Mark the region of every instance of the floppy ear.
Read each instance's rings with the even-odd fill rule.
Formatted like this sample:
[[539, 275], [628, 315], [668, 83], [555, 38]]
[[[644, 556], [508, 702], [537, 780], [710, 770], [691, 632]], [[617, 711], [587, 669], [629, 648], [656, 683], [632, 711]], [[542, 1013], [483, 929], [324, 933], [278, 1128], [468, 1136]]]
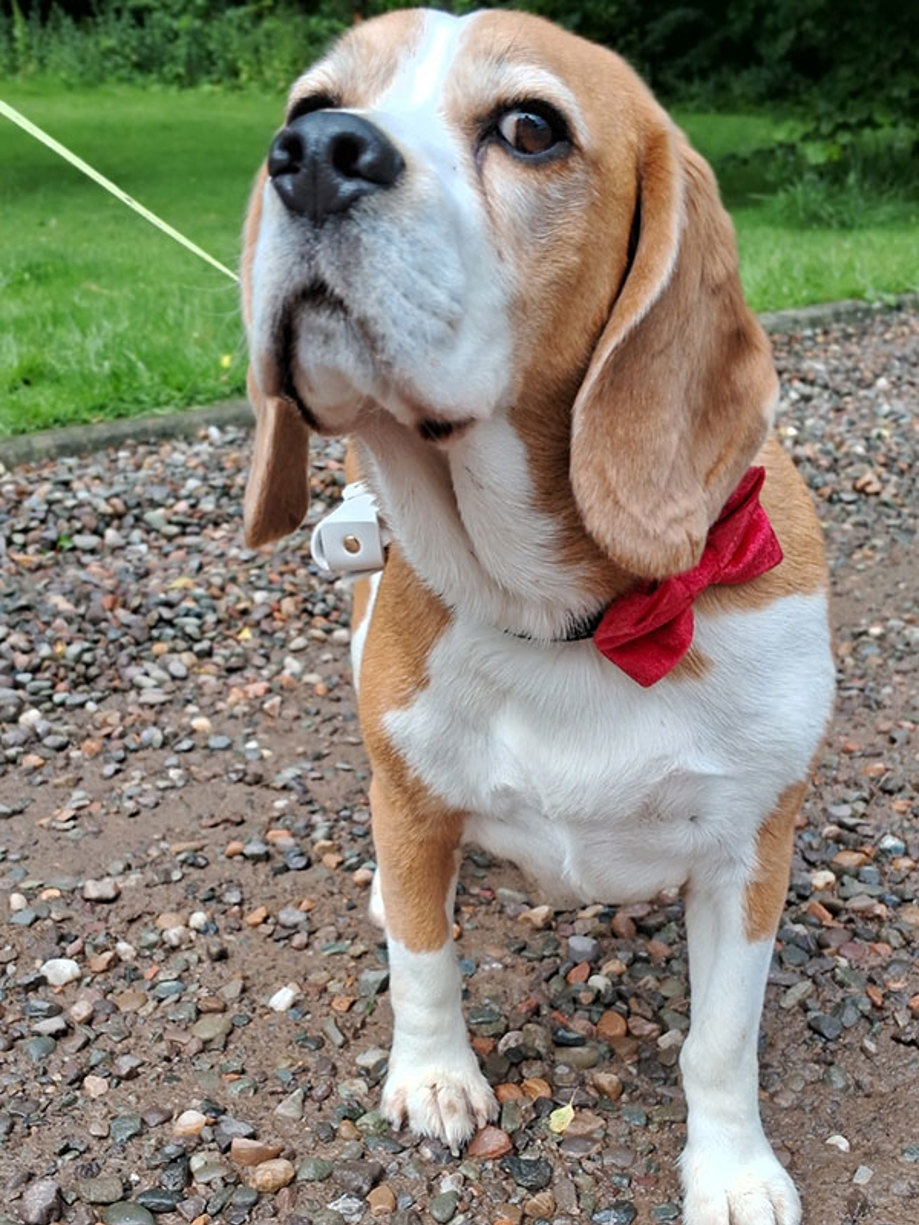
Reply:
[[[264, 396], [250, 364], [247, 382], [248, 393], [256, 418], [253, 452], [244, 500], [245, 544], [252, 549], [270, 543], [296, 530], [305, 518], [309, 503], [308, 453], [309, 431], [296, 405], [284, 396]], [[262, 198], [267, 172], [263, 166], [254, 185], [244, 228], [241, 280], [244, 321], [250, 327], [252, 315], [252, 268], [261, 215]]]
[[699, 560], [709, 528], [763, 442], [778, 389], [768, 339], [742, 297], [732, 224], [721, 203], [712, 171], [663, 114], [643, 143], [636, 220], [637, 236], [632, 263], [594, 352], [573, 408], [570, 475], [576, 501], [587, 530], [615, 562], [640, 577], [660, 578], [691, 568]]

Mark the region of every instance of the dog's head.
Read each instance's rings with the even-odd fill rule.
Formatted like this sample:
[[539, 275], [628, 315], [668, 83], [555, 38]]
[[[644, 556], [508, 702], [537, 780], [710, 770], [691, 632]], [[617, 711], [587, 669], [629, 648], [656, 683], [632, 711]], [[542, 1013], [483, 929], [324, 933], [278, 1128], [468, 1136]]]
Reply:
[[711, 523], [763, 441], [776, 389], [768, 343], [741, 295], [733, 232], [710, 171], [626, 64], [612, 53], [523, 13], [482, 12], [465, 18], [413, 9], [359, 24], [293, 85], [286, 118], [255, 186], [246, 227], [243, 263], [244, 307], [251, 351], [250, 392], [257, 415], [256, 449], [246, 502], [247, 541], [257, 546], [295, 529], [307, 511], [307, 426], [327, 432], [356, 432], [373, 414], [386, 413], [438, 443], [496, 413], [523, 412], [550, 387], [570, 438], [570, 485], [584, 526], [606, 554], [635, 575], [662, 577], [695, 564]]

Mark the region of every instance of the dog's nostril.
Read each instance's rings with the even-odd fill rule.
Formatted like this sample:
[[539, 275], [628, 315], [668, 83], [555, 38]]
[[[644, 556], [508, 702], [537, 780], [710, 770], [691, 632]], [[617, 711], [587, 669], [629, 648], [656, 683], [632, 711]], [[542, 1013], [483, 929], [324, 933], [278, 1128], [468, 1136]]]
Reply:
[[331, 153], [331, 162], [334, 169], [340, 174], [349, 178], [363, 177], [360, 170], [359, 163], [364, 148], [360, 141], [354, 136], [349, 134], [343, 134], [334, 141]]
[[278, 134], [273, 141], [269, 151], [268, 164], [268, 170], [271, 177], [285, 174], [295, 174], [300, 170], [303, 164], [305, 155], [304, 143], [300, 133], [288, 127]]

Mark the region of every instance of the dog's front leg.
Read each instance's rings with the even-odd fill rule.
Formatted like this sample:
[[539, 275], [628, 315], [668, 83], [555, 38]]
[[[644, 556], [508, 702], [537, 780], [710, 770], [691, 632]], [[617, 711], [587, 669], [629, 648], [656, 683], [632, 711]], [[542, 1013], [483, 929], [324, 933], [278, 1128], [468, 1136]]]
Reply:
[[759, 1116], [757, 1044], [762, 1003], [774, 939], [787, 887], [794, 818], [804, 787], [789, 788], [760, 833], [760, 864], [750, 881], [733, 871], [691, 879], [687, 893], [686, 912], [691, 988], [691, 1028], [680, 1059], [688, 1108], [687, 1143], [681, 1162], [685, 1194], [683, 1219], [687, 1225], [798, 1225], [801, 1219], [800, 1202], [793, 1183], [776, 1158], [764, 1134]]
[[459, 856], [461, 819], [420, 802], [416, 789], [402, 796], [375, 778], [371, 790], [373, 826], [390, 966], [390, 994], [394, 1017], [393, 1042], [381, 1106], [384, 1116], [397, 1127], [406, 1119], [414, 1132], [443, 1140], [455, 1151], [497, 1111], [497, 1103], [468, 1043], [461, 1005], [461, 978], [452, 939], [452, 915]]

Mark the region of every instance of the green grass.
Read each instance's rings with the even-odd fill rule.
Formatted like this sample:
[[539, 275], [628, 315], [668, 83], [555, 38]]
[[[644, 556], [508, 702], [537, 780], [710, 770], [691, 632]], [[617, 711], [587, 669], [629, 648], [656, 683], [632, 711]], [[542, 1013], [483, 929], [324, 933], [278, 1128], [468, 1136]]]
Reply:
[[[0, 119], [0, 209], [5, 220], [0, 270], [0, 434], [210, 402], [244, 392], [245, 365], [236, 285], [167, 238], [68, 164], [8, 122]], [[260, 95], [122, 87], [62, 92], [59, 86], [19, 85], [0, 89], [5, 99], [230, 268], [236, 268], [242, 219], [253, 175], [284, 109], [282, 99]]]
[[[0, 278], [0, 434], [205, 403], [243, 393], [245, 365], [236, 288], [12, 125], [0, 119], [0, 204], [4, 220]], [[126, 86], [64, 90], [58, 83], [0, 84], [0, 95], [225, 264], [235, 268], [243, 213], [253, 173], [282, 114], [281, 96]], [[744, 283], [754, 308], [768, 310], [846, 297], [872, 298], [917, 289], [916, 203], [895, 192], [875, 198], [856, 184], [839, 196], [801, 178], [784, 187], [770, 148], [797, 135], [794, 125], [764, 116], [685, 114], [677, 116], [698, 148], [713, 161], [737, 226]]]

